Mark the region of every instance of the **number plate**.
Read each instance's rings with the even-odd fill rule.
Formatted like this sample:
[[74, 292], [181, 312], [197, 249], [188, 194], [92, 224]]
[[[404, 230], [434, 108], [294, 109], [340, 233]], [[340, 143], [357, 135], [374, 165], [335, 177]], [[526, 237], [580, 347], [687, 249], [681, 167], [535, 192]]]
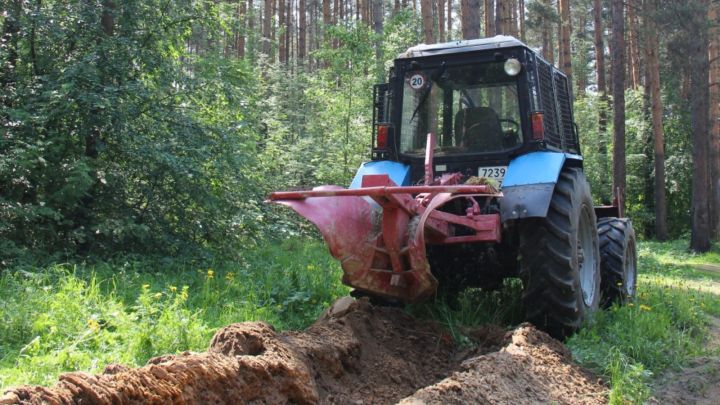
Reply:
[[490, 178], [496, 180], [501, 183], [504, 178], [505, 174], [506, 174], [507, 166], [493, 166], [489, 167], [480, 167], [478, 170], [478, 176], [483, 177]]

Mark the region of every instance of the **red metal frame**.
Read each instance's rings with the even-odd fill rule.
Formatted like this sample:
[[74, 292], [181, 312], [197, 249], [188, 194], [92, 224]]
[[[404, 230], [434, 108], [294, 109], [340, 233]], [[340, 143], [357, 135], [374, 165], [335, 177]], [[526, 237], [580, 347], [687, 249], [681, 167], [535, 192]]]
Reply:
[[[418, 302], [431, 296], [436, 292], [437, 282], [430, 271], [426, 255], [426, 244], [451, 244], [501, 241], [501, 224], [499, 214], [482, 214], [475, 197], [501, 198], [502, 194], [489, 185], [459, 185], [462, 175], [457, 173], [447, 174], [436, 180], [432, 172], [434, 137], [429, 133], [425, 169], [425, 186], [398, 186], [386, 175], [365, 175], [359, 189], [346, 189], [335, 186], [322, 186], [309, 191], [276, 192], [269, 195], [269, 200], [289, 207], [315, 224], [323, 235], [332, 255], [340, 261], [344, 271], [343, 283], [361, 290], [406, 302]], [[439, 210], [442, 206], [455, 199], [466, 199], [469, 207], [463, 216]], [[456, 235], [458, 229], [463, 229], [462, 235]]]

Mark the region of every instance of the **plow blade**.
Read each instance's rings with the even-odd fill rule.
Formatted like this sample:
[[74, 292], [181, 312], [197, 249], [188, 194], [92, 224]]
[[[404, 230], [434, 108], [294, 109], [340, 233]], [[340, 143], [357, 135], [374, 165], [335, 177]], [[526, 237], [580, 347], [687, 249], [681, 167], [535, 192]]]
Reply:
[[[398, 187], [385, 175], [365, 175], [360, 189], [347, 189], [335, 186], [323, 186], [307, 191], [271, 193], [269, 200], [287, 206], [314, 224], [320, 231], [332, 255], [339, 260], [344, 272], [343, 283], [370, 294], [410, 303], [422, 301], [433, 296], [437, 288], [437, 281], [431, 272], [426, 255], [426, 242], [442, 244], [489, 241], [500, 242], [500, 215], [480, 215], [478, 210], [469, 210], [467, 215], [454, 215], [437, 209], [453, 199], [480, 196], [502, 196], [490, 187], [481, 185], [417, 186]], [[455, 235], [453, 230], [459, 227], [466, 229], [462, 236]]]

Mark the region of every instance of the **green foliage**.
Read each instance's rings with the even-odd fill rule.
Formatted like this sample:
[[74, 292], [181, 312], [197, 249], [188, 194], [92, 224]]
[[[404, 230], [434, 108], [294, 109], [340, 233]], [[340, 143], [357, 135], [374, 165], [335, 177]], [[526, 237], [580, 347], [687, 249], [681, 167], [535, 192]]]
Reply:
[[[720, 292], [717, 282], [706, 278], [701, 282], [688, 282], [687, 278], [700, 279], [686, 263], [679, 267], [666, 259], [670, 257], [683, 260], [674, 255], [683, 253], [688, 241], [676, 241], [668, 244], [644, 243], [640, 245], [638, 296], [635, 302], [622, 307], [614, 306], [608, 310], [597, 313], [590, 327], [582, 330], [567, 342], [577, 360], [582, 364], [608, 377], [612, 388], [609, 401], [614, 404], [643, 403], [649, 396], [651, 379], [667, 369], [680, 367], [691, 358], [708, 353], [704, 343], [707, 338], [708, 315], [717, 316], [719, 307], [717, 296]], [[718, 260], [712, 255], [697, 256], [696, 260], [707, 263]]]
[[[172, 253], [216, 245], [254, 234], [256, 208], [242, 202], [249, 196], [258, 199], [257, 177], [252, 174], [254, 148], [257, 140], [249, 113], [254, 103], [253, 70], [243, 61], [191, 54], [184, 45], [200, 20], [209, 38], [217, 32], [216, 10], [191, 2], [126, 1], [106, 10], [97, 2], [50, 2], [24, 3], [11, 18], [18, 18], [21, 27], [1, 54], [7, 59], [10, 51], [18, 53], [18, 65], [5, 70], [1, 81], [11, 87], [3, 93], [0, 114], [3, 131], [0, 147], [0, 236], [7, 248], [0, 258], [4, 260], [26, 253], [108, 254], [119, 251]], [[102, 27], [101, 14], [113, 18], [112, 33]]]
[[98, 373], [109, 363], [118, 363], [132, 366], [143, 365], [150, 357], [189, 350], [203, 351], [217, 328], [236, 322], [255, 320], [267, 321], [281, 329], [307, 327], [336, 297], [347, 294], [347, 289], [341, 285], [338, 265], [321, 244], [304, 240], [291, 240], [283, 244], [268, 244], [245, 252], [238, 262], [217, 262], [212, 267], [198, 263], [174, 261], [118, 261], [93, 265], [56, 265], [30, 272], [19, 269], [3, 272], [0, 279], [0, 389], [19, 384], [50, 384], [62, 371], [81, 370]]

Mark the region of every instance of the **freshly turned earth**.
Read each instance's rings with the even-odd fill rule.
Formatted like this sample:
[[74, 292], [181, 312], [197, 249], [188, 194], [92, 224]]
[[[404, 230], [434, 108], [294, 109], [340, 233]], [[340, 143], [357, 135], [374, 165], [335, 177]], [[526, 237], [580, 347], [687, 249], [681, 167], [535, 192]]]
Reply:
[[526, 324], [507, 332], [497, 327], [485, 327], [467, 332], [479, 346], [471, 351], [456, 347], [447, 333], [435, 323], [415, 319], [399, 309], [373, 306], [365, 300], [355, 301], [347, 297], [339, 300], [311, 326], [302, 332], [277, 333], [270, 324], [259, 322], [233, 324], [218, 331], [206, 352], [164, 356], [152, 359], [144, 367], [131, 369], [118, 365], [109, 365], [101, 376], [75, 372], [61, 375], [55, 387], [24, 386], [8, 390], [0, 399], [0, 404], [186, 404], [291, 403], [304, 404], [327, 403], [350, 404], [502, 403], [513, 404], [529, 403], [594, 404], [607, 403], [606, 388], [597, 377], [573, 363], [569, 351], [559, 342]]

